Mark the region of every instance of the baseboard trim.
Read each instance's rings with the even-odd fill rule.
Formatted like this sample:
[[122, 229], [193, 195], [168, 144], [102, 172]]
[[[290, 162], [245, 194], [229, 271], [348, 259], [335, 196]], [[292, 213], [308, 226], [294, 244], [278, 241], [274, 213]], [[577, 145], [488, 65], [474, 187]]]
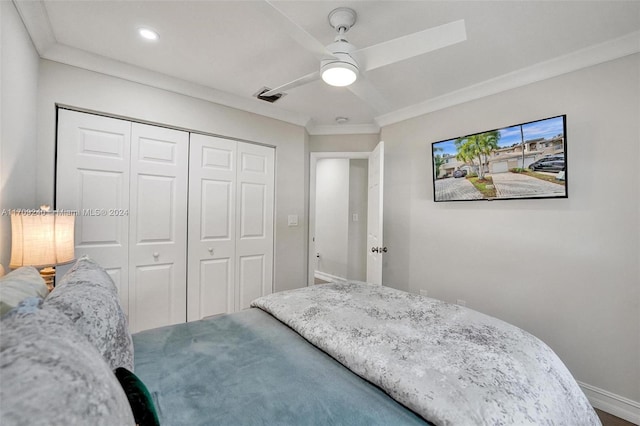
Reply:
[[640, 424], [640, 403], [594, 386], [578, 381], [578, 383], [592, 405], [594, 407], [635, 424]]
[[342, 282], [346, 281], [346, 279], [342, 277], [336, 276], [330, 274], [315, 270], [314, 273], [314, 277], [322, 280], [327, 281], [333, 282], [335, 281]]

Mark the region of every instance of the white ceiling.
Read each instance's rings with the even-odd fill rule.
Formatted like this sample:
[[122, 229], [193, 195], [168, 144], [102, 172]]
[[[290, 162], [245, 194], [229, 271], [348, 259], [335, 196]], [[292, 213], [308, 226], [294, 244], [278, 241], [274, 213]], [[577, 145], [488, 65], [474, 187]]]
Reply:
[[[287, 95], [272, 105], [252, 97], [262, 86], [275, 87], [317, 70], [319, 65], [318, 59], [295, 40], [266, 1], [15, 1], [41, 57], [184, 93], [306, 126], [311, 133], [341, 133], [374, 131], [383, 125], [446, 106], [640, 51], [640, 1], [272, 1], [281, 12], [325, 46], [332, 42], [336, 32], [329, 26], [327, 15], [337, 6], [353, 7], [359, 19], [347, 35], [350, 42], [360, 48], [461, 19], [466, 23], [467, 41], [368, 72], [365, 76], [383, 97], [385, 106], [378, 111], [346, 89], [331, 87], [320, 81], [286, 91]], [[153, 27], [161, 36], [157, 42], [143, 41], [136, 32], [140, 26]], [[336, 125], [334, 119], [339, 116], [349, 117], [348, 125]]]

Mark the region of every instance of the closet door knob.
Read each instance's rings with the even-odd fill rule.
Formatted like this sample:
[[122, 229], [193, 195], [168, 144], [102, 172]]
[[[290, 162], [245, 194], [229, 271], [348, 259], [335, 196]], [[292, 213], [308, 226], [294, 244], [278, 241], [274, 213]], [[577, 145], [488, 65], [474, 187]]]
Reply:
[[372, 247], [371, 250], [371, 252], [376, 253], [380, 250], [379, 249], [378, 247]]
[[210, 247], [208, 249], [209, 254], [212, 255], [214, 254], [214, 248]]
[[158, 252], [154, 252], [153, 255], [154, 259], [158, 260], [157, 259], [159, 258], [159, 254]]

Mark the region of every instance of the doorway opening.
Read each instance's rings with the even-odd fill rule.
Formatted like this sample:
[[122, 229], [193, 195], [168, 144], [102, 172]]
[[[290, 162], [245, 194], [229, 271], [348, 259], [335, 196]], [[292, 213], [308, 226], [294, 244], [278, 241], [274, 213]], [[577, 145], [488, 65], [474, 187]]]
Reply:
[[328, 153], [311, 153], [310, 170], [309, 269], [308, 285], [346, 279], [366, 281], [367, 267], [367, 218], [368, 164], [369, 152], [330, 152]]

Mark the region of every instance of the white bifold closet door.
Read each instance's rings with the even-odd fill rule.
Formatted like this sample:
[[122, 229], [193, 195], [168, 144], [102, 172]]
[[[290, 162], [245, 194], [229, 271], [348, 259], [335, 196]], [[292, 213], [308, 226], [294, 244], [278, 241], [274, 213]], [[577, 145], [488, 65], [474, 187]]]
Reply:
[[188, 171], [189, 133], [160, 127], [133, 123], [131, 137], [129, 263], [129, 323], [133, 332], [186, 321], [186, 279]]
[[[129, 297], [129, 221], [130, 175], [129, 170], [131, 134], [131, 122], [60, 109], [58, 115], [56, 186], [56, 209], [74, 210], [78, 212], [75, 222], [75, 252], [76, 258], [86, 254], [99, 263], [110, 275], [117, 287], [122, 306], [128, 313]], [[118, 212], [123, 214], [108, 214]]]
[[190, 147], [189, 230], [188, 265], [188, 320], [196, 320], [208, 316], [232, 312], [247, 308], [253, 298], [272, 293], [273, 269], [274, 149], [267, 147], [210, 136], [191, 134]]
[[186, 247], [189, 133], [100, 116], [60, 109], [58, 119], [56, 201], [56, 209], [76, 209], [79, 214], [76, 220], [76, 257], [87, 254], [105, 268], [115, 282], [132, 332], [186, 321]]

